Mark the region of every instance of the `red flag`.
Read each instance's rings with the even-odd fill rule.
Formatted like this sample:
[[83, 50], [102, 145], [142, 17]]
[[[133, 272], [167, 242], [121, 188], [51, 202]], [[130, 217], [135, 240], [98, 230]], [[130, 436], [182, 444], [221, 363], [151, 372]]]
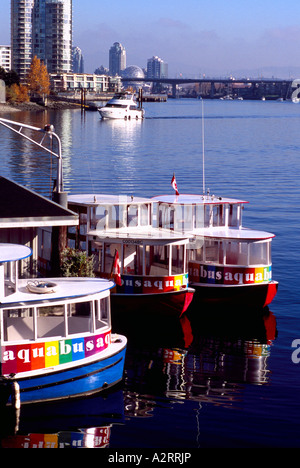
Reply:
[[173, 178], [172, 176], [171, 184], [176, 193], [176, 195], [180, 195], [179, 194], [176, 181], [175, 174], [174, 172], [173, 174]]
[[120, 264], [119, 255], [117, 250], [115, 250], [115, 252], [112, 269], [112, 276], [116, 284], [120, 286], [122, 284], [121, 279], [120, 268]]

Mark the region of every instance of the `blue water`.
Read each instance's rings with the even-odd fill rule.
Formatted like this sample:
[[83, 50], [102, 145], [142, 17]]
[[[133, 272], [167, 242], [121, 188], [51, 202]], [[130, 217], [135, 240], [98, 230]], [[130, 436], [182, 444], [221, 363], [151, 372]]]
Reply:
[[[244, 312], [242, 307], [238, 316], [230, 317], [227, 311], [211, 318], [210, 311], [199, 310], [196, 323], [163, 323], [142, 317], [140, 323], [130, 325], [125, 377], [122, 389], [122, 408], [116, 408], [116, 414], [123, 414], [122, 420], [112, 417], [109, 448], [146, 448], [300, 447], [300, 365], [292, 362], [292, 341], [300, 338], [300, 294], [299, 289], [300, 253], [299, 236], [300, 106], [289, 102], [205, 101], [205, 188], [216, 195], [240, 198], [249, 201], [244, 210], [244, 225], [276, 233], [273, 243], [273, 278], [279, 281], [279, 291], [266, 317]], [[95, 111], [82, 114], [80, 110], [34, 113], [13, 113], [5, 117], [42, 127], [47, 123], [53, 123], [62, 140], [65, 190], [71, 193], [93, 192], [152, 196], [172, 192], [170, 181], [175, 171], [179, 192], [202, 193], [202, 101], [181, 99], [160, 103], [145, 103], [146, 119], [142, 122], [102, 122]], [[49, 156], [5, 129], [0, 127], [1, 174], [45, 195], [49, 195], [56, 166]], [[26, 431], [46, 432], [45, 423], [31, 428], [27, 420]], [[122, 332], [122, 324], [114, 323], [116, 330]], [[177, 351], [172, 361], [169, 354]], [[192, 338], [187, 329], [192, 326]], [[80, 417], [76, 427], [81, 427]]]

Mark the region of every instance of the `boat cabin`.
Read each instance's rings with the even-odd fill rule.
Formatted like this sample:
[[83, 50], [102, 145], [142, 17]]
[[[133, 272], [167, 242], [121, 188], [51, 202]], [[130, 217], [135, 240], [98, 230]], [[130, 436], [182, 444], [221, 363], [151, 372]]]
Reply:
[[[237, 284], [238, 283], [263, 282], [271, 280], [271, 241], [275, 234], [244, 228], [242, 224], [242, 212], [245, 201], [211, 196], [193, 195], [183, 195], [175, 196], [168, 196], [154, 197], [153, 200], [158, 202], [157, 211], [157, 223], [159, 227], [180, 231], [187, 235], [194, 236], [188, 247], [189, 277], [192, 282]], [[254, 270], [260, 268], [259, 273], [255, 274]]]
[[152, 224], [152, 217], [153, 203], [150, 199], [122, 196], [90, 195], [77, 195], [69, 197], [68, 207], [79, 214], [79, 224], [78, 229], [69, 229], [68, 236], [69, 246], [85, 250], [94, 255], [95, 261], [95, 274], [104, 277], [111, 277], [117, 256], [119, 262], [122, 285], [118, 285], [117, 291], [130, 291], [136, 293], [143, 293], [148, 289], [169, 290], [187, 286], [187, 274], [186, 251], [189, 237], [169, 230], [155, 228]]

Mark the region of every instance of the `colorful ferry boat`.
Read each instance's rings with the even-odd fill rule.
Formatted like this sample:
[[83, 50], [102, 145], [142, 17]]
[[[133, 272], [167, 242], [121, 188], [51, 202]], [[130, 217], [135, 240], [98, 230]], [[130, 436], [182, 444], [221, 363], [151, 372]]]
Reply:
[[272, 279], [271, 243], [274, 234], [257, 230], [249, 229], [242, 226], [242, 210], [246, 201], [208, 195], [194, 195], [182, 194], [166, 195], [153, 197], [153, 201], [157, 202], [157, 226], [172, 231], [182, 232], [183, 235], [188, 235], [192, 238], [187, 250], [189, 279], [191, 286], [196, 290], [194, 302], [199, 301], [211, 304], [227, 304], [234, 306], [264, 307], [271, 303], [277, 292], [278, 283]]
[[79, 227], [68, 228], [68, 238], [69, 246], [78, 249], [84, 250], [95, 257], [95, 274], [101, 277], [114, 279], [116, 286], [111, 295], [113, 312], [119, 309], [121, 313], [137, 311], [141, 313], [148, 310], [153, 314], [166, 314], [180, 316], [185, 312], [191, 301], [194, 293], [194, 289], [189, 288], [186, 255], [189, 238], [181, 233], [164, 229], [153, 227], [152, 221], [153, 201], [146, 198], [93, 194], [81, 194], [68, 196], [68, 207], [73, 211], [79, 214]]
[[122, 380], [127, 340], [124, 336], [111, 334], [110, 292], [114, 285], [113, 281], [97, 278], [72, 278], [22, 279], [18, 277], [18, 261], [31, 256], [31, 250], [25, 246], [13, 244], [0, 244], [1, 299], [0, 312], [1, 377], [0, 381], [1, 403], [14, 405], [50, 401], [67, 398], [84, 396], [95, 393], [114, 385]]

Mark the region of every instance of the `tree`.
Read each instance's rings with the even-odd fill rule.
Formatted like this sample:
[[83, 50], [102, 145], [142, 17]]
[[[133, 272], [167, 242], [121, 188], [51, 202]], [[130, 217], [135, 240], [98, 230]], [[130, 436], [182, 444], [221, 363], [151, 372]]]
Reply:
[[12, 102], [28, 102], [29, 100], [28, 91], [27, 87], [23, 85], [19, 85], [15, 83], [9, 87], [7, 92], [8, 100]]
[[94, 277], [93, 267], [94, 259], [92, 255], [88, 256], [86, 252], [67, 247], [62, 251], [61, 256], [61, 269], [62, 275], [67, 277], [71, 276], [82, 277]]
[[33, 60], [32, 60], [30, 68], [27, 79], [28, 89], [33, 93], [41, 95], [49, 94], [50, 86], [50, 82], [49, 77], [46, 66], [44, 64], [37, 56], [34, 56]]

